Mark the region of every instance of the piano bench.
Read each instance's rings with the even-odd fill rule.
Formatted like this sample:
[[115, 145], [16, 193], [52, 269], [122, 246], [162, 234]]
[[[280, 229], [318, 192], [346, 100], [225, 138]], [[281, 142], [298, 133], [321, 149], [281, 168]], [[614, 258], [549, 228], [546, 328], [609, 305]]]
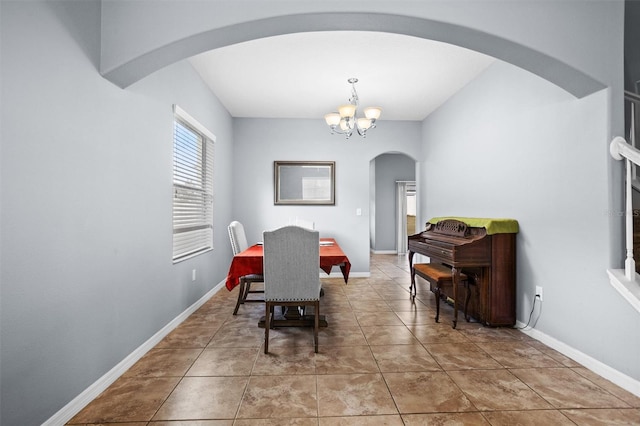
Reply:
[[[452, 269], [442, 264], [432, 263], [419, 263], [413, 265], [411, 273], [411, 284], [410, 291], [414, 298], [416, 294], [415, 275], [417, 275], [429, 282], [435, 288], [436, 302], [436, 312], [435, 321], [439, 322], [440, 301], [441, 295], [441, 288], [445, 285], [453, 285]], [[470, 282], [466, 274], [460, 272], [460, 281], [464, 286], [466, 290], [466, 294], [464, 306], [464, 315], [466, 320], [469, 321], [469, 317], [467, 311], [471, 293], [469, 285]], [[454, 317], [453, 328], [456, 328], [457, 314], [456, 306], [454, 305]]]

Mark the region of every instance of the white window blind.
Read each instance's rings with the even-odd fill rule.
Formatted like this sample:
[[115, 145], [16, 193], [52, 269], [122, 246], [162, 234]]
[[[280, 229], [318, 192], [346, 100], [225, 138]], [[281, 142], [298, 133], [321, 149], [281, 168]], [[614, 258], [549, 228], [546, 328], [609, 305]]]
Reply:
[[173, 196], [173, 262], [178, 262], [209, 250], [213, 248], [213, 144], [215, 137], [200, 124], [178, 107], [174, 106], [175, 117], [174, 122]]

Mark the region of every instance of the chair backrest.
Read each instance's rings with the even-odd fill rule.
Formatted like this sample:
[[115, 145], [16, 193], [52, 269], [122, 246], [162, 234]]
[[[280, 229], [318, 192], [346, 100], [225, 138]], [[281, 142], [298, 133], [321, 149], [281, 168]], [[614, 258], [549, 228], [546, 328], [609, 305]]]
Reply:
[[320, 279], [319, 254], [319, 232], [295, 226], [287, 226], [263, 233], [264, 255], [264, 273], [265, 301], [308, 301], [319, 300], [321, 287]]
[[234, 256], [235, 255], [247, 249], [248, 248], [248, 244], [246, 236], [243, 225], [237, 221], [232, 221], [228, 227], [228, 231]]

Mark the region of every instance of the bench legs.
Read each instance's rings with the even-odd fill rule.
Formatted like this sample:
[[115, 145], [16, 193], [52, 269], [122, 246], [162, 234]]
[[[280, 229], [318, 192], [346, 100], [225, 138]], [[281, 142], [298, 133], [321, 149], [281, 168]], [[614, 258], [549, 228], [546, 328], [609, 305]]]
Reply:
[[459, 268], [451, 268], [451, 276], [444, 278], [441, 273], [439, 276], [428, 276], [424, 270], [417, 274], [415, 267], [411, 267], [411, 283], [409, 288], [411, 297], [415, 299], [416, 293], [416, 287], [415, 276], [418, 275], [427, 281], [433, 286], [436, 299], [436, 309], [435, 322], [439, 322], [440, 306], [440, 300], [442, 296], [441, 286], [445, 282], [452, 284], [453, 294], [452, 293], [454, 314], [452, 327], [456, 329], [458, 316], [458, 302], [459, 298], [457, 294], [458, 286], [461, 282], [465, 288], [465, 298], [463, 306], [463, 314], [466, 321], [469, 322], [470, 318], [468, 311], [469, 304], [471, 295], [470, 282], [466, 275], [462, 274]]

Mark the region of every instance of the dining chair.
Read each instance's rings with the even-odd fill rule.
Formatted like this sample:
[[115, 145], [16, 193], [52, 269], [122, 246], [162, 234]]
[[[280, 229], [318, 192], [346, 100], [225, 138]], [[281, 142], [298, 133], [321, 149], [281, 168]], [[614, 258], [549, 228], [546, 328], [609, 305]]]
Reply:
[[318, 353], [319, 305], [321, 286], [320, 278], [319, 232], [296, 226], [286, 226], [281, 228], [263, 233], [264, 254], [265, 330], [265, 337], [264, 352], [268, 354], [269, 329], [273, 327], [274, 306], [291, 307], [301, 307], [313, 306], [314, 312], [314, 350]]
[[[250, 286], [254, 283], [262, 283], [264, 280], [262, 274], [252, 274], [240, 277], [239, 282], [240, 284], [237, 302], [234, 310], [233, 315], [237, 314], [240, 305], [246, 303], [263, 303], [265, 299], [248, 298], [249, 294], [260, 293], [264, 293], [264, 290], [252, 290]], [[248, 248], [248, 244], [243, 224], [237, 221], [232, 221], [228, 227], [228, 231], [234, 256]]]

